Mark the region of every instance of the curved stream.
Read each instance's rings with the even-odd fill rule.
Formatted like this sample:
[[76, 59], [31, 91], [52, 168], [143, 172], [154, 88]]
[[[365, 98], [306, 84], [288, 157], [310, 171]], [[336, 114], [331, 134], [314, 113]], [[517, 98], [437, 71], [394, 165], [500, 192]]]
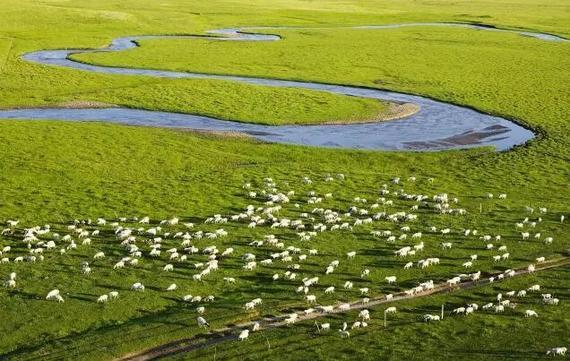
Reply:
[[[37, 108], [6, 110], [0, 111], [0, 118], [11, 119], [50, 119], [74, 121], [102, 121], [122, 124], [192, 129], [199, 130], [245, 133], [264, 141], [315, 146], [391, 150], [438, 150], [479, 146], [493, 146], [498, 150], [504, 150], [526, 142], [534, 137], [532, 132], [504, 118], [489, 115], [467, 108], [418, 96], [382, 90], [308, 82], [172, 71], [116, 67], [87, 64], [69, 59], [70, 54], [121, 51], [137, 47], [137, 41], [154, 38], [172, 37], [205, 39], [203, 36], [163, 36], [154, 35], [116, 38], [107, 48], [88, 50], [45, 50], [29, 53], [23, 56], [25, 60], [46, 65], [65, 67], [98, 73], [147, 76], [169, 78], [215, 79], [233, 81], [263, 86], [300, 88], [331, 92], [331, 93], [420, 105], [420, 111], [401, 120], [360, 124], [271, 126], [241, 123], [194, 115], [123, 108], [85, 109]], [[548, 34], [499, 29], [483, 26], [455, 23], [410, 23], [389, 25], [352, 27], [351, 29], [384, 29], [413, 26], [452, 26], [489, 31], [512, 32], [542, 41], [568, 41], [563, 38]], [[282, 39], [276, 35], [246, 33], [258, 29], [276, 29], [280, 28], [254, 28], [210, 30], [208, 39], [222, 41], [276, 41]]]

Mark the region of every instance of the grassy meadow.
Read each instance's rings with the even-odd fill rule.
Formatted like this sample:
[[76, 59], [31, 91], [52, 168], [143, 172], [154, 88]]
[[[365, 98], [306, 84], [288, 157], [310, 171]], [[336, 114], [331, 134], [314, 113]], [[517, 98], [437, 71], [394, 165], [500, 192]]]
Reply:
[[[492, 302], [497, 293], [523, 289], [537, 282], [547, 289], [565, 298], [569, 298], [568, 288], [559, 283], [559, 278], [568, 279], [568, 269], [558, 271], [547, 271], [543, 274], [514, 279], [493, 287], [488, 286], [472, 291], [463, 291], [448, 295], [440, 295], [418, 300], [399, 303], [397, 313], [388, 317], [387, 328], [383, 326], [382, 313], [386, 307], [374, 308], [372, 317], [378, 318], [370, 323], [367, 329], [357, 329], [351, 332], [351, 337], [338, 342], [336, 329], [319, 334], [313, 322], [297, 323], [295, 327], [269, 331], [254, 335], [246, 347], [236, 341], [217, 345], [215, 351], [210, 348], [164, 358], [168, 360], [212, 359], [215, 352], [216, 359], [265, 360], [298, 360], [302, 359], [327, 360], [333, 358], [337, 360], [376, 360], [380, 359], [435, 360], [463, 359], [474, 360], [528, 360], [545, 359], [545, 347], [556, 347], [570, 331], [570, 323], [566, 315], [569, 306], [559, 307], [542, 306], [536, 294], [517, 299], [518, 305], [515, 310], [507, 310], [503, 316], [493, 316], [493, 311], [486, 311], [482, 314], [463, 316], [451, 315], [451, 310], [471, 302], [477, 303], [481, 306], [488, 302]], [[444, 321], [437, 324], [427, 324], [419, 319], [422, 314], [440, 314], [442, 304], [446, 305]], [[358, 312], [351, 312], [348, 317], [340, 316], [319, 319], [319, 323], [329, 322], [333, 325], [341, 325], [344, 320], [358, 320]], [[541, 318], [521, 321], [520, 311], [527, 309], [536, 310]], [[544, 333], [536, 330], [549, 330]]]
[[[365, 120], [383, 113], [386, 103], [296, 89], [277, 89], [209, 80], [180, 80], [97, 74], [26, 63], [20, 55], [39, 49], [102, 47], [118, 36], [144, 34], [200, 34], [209, 29], [239, 26], [303, 26], [305, 30], [270, 30], [284, 37], [275, 43], [215, 42], [204, 40], [144, 40], [139, 48], [120, 53], [77, 55], [78, 60], [100, 64], [243, 75], [357, 85], [419, 94], [514, 119], [537, 132], [537, 140], [500, 154], [489, 149], [420, 153], [359, 151], [266, 144], [248, 139], [182, 131], [91, 123], [0, 120], [0, 221], [19, 218], [21, 227], [50, 224], [62, 232], [73, 219], [149, 216], [154, 222], [176, 216], [208, 231], [222, 227], [230, 233], [229, 239], [196, 242], [198, 246], [235, 247], [237, 256], [251, 250], [247, 243], [272, 233], [299, 247], [319, 249], [323, 254], [309, 261], [305, 273], [319, 273], [337, 256], [343, 269], [323, 282], [340, 285], [367, 266], [373, 273], [365, 283], [374, 295], [397, 291], [429, 278], [442, 281], [463, 270], [460, 264], [476, 251], [485, 256], [477, 266], [486, 272], [524, 266], [539, 256], [560, 257], [569, 246], [570, 226], [559, 223], [560, 215], [570, 215], [570, 134], [569, 130], [570, 50], [568, 43], [552, 43], [505, 33], [429, 27], [383, 30], [347, 30], [334, 27], [404, 22], [453, 21], [478, 22], [513, 29], [527, 29], [570, 36], [569, 7], [565, 1], [455, 1], [347, 0], [168, 1], [3, 0], [0, 10], [0, 108], [51, 106], [72, 101], [95, 101], [136, 108], [201, 114], [223, 119], [270, 124]], [[217, 295], [205, 314], [213, 328], [306, 304], [291, 290], [296, 283], [273, 284], [271, 274], [286, 270], [281, 264], [249, 274], [240, 269], [243, 263], [236, 255], [205, 283], [192, 282], [193, 268], [177, 264], [173, 274], [160, 271], [166, 262], [144, 258], [140, 267], [114, 271], [111, 266], [125, 253], [108, 227], [92, 245], [64, 255], [47, 254], [44, 263], [0, 264], [2, 282], [10, 272], [18, 272], [17, 289], [0, 288], [0, 360], [107, 360], [151, 346], [205, 332], [195, 326], [195, 306], [180, 301], [184, 293]], [[246, 342], [230, 341], [171, 359], [326, 359], [541, 359], [548, 347], [568, 346], [570, 299], [568, 269], [558, 269], [472, 290], [403, 302], [386, 331], [378, 320], [383, 308], [373, 309], [371, 327], [339, 343], [336, 327], [345, 317], [331, 317], [331, 334], [317, 337], [312, 322], [254, 335]], [[371, 229], [396, 227], [389, 224], [366, 226], [359, 231], [321, 234], [308, 245], [298, 244], [292, 230], [249, 229], [234, 223], [218, 227], [201, 224], [208, 215], [237, 213], [253, 202], [241, 186], [247, 181], [261, 188], [263, 177], [272, 177], [282, 190], [294, 189], [303, 201], [308, 191], [335, 196], [323, 206], [345, 211], [357, 195], [375, 201], [381, 185], [401, 176], [406, 191], [433, 195], [442, 192], [458, 197], [469, 213], [464, 218], [423, 212], [416, 229], [452, 227], [458, 247], [442, 255], [439, 235], [425, 231], [426, 254], [441, 254], [443, 265], [423, 271], [402, 269], [404, 260], [394, 260], [391, 247], [370, 237]], [[419, 322], [421, 314], [437, 312], [442, 302], [454, 307], [470, 302], [484, 303], [500, 290], [521, 289], [538, 282], [562, 300], [558, 307], [540, 305], [535, 295], [519, 302], [515, 313], [454, 316], [436, 325]], [[501, 234], [513, 256], [506, 263], [493, 264], [477, 239], [458, 236], [462, 228], [478, 228], [482, 234]], [[536, 241], [522, 242], [514, 224], [529, 215], [525, 207], [548, 207], [539, 231], [555, 238], [551, 247]], [[258, 314], [245, 314], [242, 304], [261, 294], [265, 304]], [[327, 297], [319, 291], [319, 301], [358, 299], [358, 288]], [[102, 305], [95, 302], [98, 295], [116, 288], [122, 294], [116, 302]], [[64, 305], [45, 301], [45, 293], [56, 287], [66, 294]], [[26, 255], [25, 245], [0, 235], [0, 246], [13, 245], [15, 255]], [[347, 174], [345, 182], [324, 183], [325, 174]], [[92, 263], [93, 275], [82, 275], [78, 269], [85, 259]], [[145, 283], [147, 290], [140, 294], [127, 290], [136, 280]], [[540, 317], [529, 321], [520, 314], [526, 308], [536, 309]], [[399, 275], [399, 285], [388, 287], [382, 280], [389, 274]], [[354, 264], [343, 263], [346, 251], [359, 252]], [[485, 193], [508, 193], [507, 200], [485, 199]], [[236, 286], [225, 285], [221, 277], [238, 274]], [[104, 249], [107, 259], [92, 262], [94, 251]], [[171, 282], [179, 283], [180, 291], [164, 293]], [[409, 211], [410, 203], [402, 202], [393, 209]], [[295, 218], [301, 210], [287, 209], [283, 214]], [[316, 181], [311, 187], [302, 183], [304, 175]], [[410, 175], [419, 178], [416, 183], [405, 182]]]

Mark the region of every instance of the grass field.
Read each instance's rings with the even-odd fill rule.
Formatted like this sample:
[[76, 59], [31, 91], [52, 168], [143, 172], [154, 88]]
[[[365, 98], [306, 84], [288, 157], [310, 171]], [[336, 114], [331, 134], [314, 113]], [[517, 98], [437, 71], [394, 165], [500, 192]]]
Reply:
[[[73, 219], [149, 216], [155, 221], [176, 216], [197, 222], [197, 229], [213, 230], [220, 227], [199, 224], [209, 215], [236, 213], [252, 202], [241, 187], [247, 181], [259, 188], [264, 177], [271, 177], [285, 190], [294, 189], [302, 197], [310, 190], [335, 195], [325, 206], [345, 211], [357, 195], [374, 201], [382, 184], [399, 175], [408, 192], [431, 194], [445, 192], [457, 197], [470, 214], [459, 218], [423, 212], [419, 229], [451, 227], [460, 246], [441, 256], [444, 264], [426, 271], [403, 271], [404, 260], [394, 261], [389, 245], [372, 240], [370, 230], [393, 225], [365, 226], [361, 231], [321, 234], [309, 245], [324, 253], [309, 262], [307, 273], [322, 272], [330, 260], [356, 249], [357, 259], [324, 282], [340, 285], [367, 266], [374, 272], [366, 283], [375, 295], [397, 290], [382, 283], [386, 274], [398, 275], [400, 289], [429, 278], [441, 281], [462, 270], [461, 264], [482, 242], [457, 236], [461, 228], [476, 228], [487, 234], [501, 234], [513, 257], [497, 266], [486, 257], [476, 266], [488, 271], [524, 266], [538, 256], [558, 257], [568, 248], [569, 226], [559, 222], [560, 216], [570, 214], [570, 164], [569, 145], [570, 46], [563, 43], [547, 43], [511, 34], [455, 29], [424, 27], [387, 30], [274, 30], [285, 38], [275, 43], [226, 43], [201, 40], [148, 40], [127, 53], [79, 55], [80, 60], [102, 64], [245, 75], [359, 85], [420, 94], [515, 119], [540, 133], [530, 144], [500, 154], [487, 149], [426, 153], [380, 152], [324, 149], [259, 143], [252, 140], [186, 132], [91, 123], [77, 124], [41, 121], [0, 121], [0, 219], [21, 219], [19, 227], [49, 224], [63, 232]], [[151, 1], [6, 1], [0, 8], [0, 108], [54, 105], [71, 101], [98, 101], [138, 108], [194, 113], [227, 119], [274, 124], [368, 119], [383, 112], [387, 104], [319, 92], [249, 86], [223, 81], [154, 79], [143, 77], [101, 75], [30, 64], [20, 59], [21, 54], [38, 49], [101, 47], [117, 36], [141, 34], [200, 34], [209, 29], [238, 26], [285, 26], [326, 27], [422, 21], [465, 21], [570, 35], [566, 1], [539, 2], [530, 0], [491, 2], [475, 1], [311, 1], [289, 0], [192, 2], [176, 0], [161, 4]], [[3, 281], [11, 271], [19, 273], [17, 289], [0, 289], [0, 358], [19, 360], [47, 359], [102, 360], [203, 332], [195, 326], [195, 307], [179, 301], [183, 293], [214, 294], [220, 300], [207, 306], [206, 316], [213, 328], [257, 316], [242, 312], [242, 304], [262, 293], [264, 300], [261, 316], [304, 303], [291, 291], [293, 283], [274, 285], [269, 278], [285, 265], [248, 274], [239, 269], [243, 263], [237, 256], [203, 285], [190, 280], [194, 269], [177, 264], [175, 273], [160, 272], [166, 261], [143, 260], [141, 267], [112, 271], [112, 266], [125, 252], [108, 230], [92, 245], [64, 255], [47, 254], [45, 263], [0, 264], [0, 277]], [[340, 343], [336, 326], [353, 316], [330, 318], [334, 328], [329, 335], [316, 337], [312, 323], [254, 335], [246, 342], [228, 341], [210, 349], [172, 357], [178, 359], [245, 359], [470, 359], [539, 359], [549, 347], [568, 346], [569, 322], [568, 269], [561, 269], [511, 280], [504, 284], [402, 303], [388, 330], [384, 330], [376, 317], [368, 330], [355, 332]], [[435, 313], [443, 302], [454, 308], [468, 301], [482, 303], [498, 290], [521, 289], [538, 282], [562, 300], [557, 308], [541, 305], [535, 297], [522, 301], [515, 313], [477, 314], [464, 319], [456, 316], [435, 325], [417, 321], [423, 313]], [[197, 242], [200, 248], [215, 243], [222, 249], [234, 245], [238, 256], [250, 250], [249, 242], [271, 232], [295, 245], [294, 232], [227, 224], [230, 239]], [[556, 239], [548, 248], [539, 242], [522, 242], [514, 224], [529, 215], [525, 207], [548, 207], [539, 231]], [[107, 305], [96, 304], [96, 296], [118, 287], [122, 297]], [[439, 235], [426, 233], [426, 254], [441, 254]], [[318, 299], [329, 302], [359, 298], [357, 289]], [[66, 303], [45, 302], [45, 294], [54, 287], [63, 290]], [[88, 277], [80, 273], [80, 261], [89, 259], [95, 272]], [[325, 174], [346, 173], [345, 182], [324, 183]], [[525, 320], [520, 314], [527, 306], [537, 310], [540, 319]], [[129, 285], [140, 280], [148, 287], [144, 294], [128, 291]], [[237, 272], [239, 282], [229, 290], [221, 278]], [[97, 248], [109, 255], [102, 263], [90, 261]], [[509, 194], [505, 201], [485, 199], [486, 192]], [[25, 244], [14, 243], [14, 255], [26, 255]], [[171, 294], [163, 290], [175, 280], [181, 289]], [[12, 238], [0, 236], [0, 247], [13, 243]], [[316, 181], [313, 186], [302, 185], [304, 175]], [[294, 218], [299, 211], [289, 209], [284, 214]], [[419, 178], [415, 184], [405, 181], [410, 175]], [[410, 204], [404, 202], [395, 209], [408, 210]], [[373, 318], [383, 312], [372, 308]]]
[[[561, 285], [557, 279], [568, 279], [568, 269], [509, 281], [496, 287], [487, 287], [474, 291], [466, 291], [451, 295], [441, 295], [411, 302], [400, 302], [397, 314], [389, 316], [387, 328], [383, 327], [382, 314], [385, 307], [372, 310], [378, 319], [370, 323], [369, 328], [352, 330], [350, 338], [339, 342], [336, 330], [319, 334], [313, 322], [299, 323], [293, 328], [287, 328], [254, 335], [250, 341], [252, 345], [245, 347], [235, 341], [218, 345], [215, 350], [207, 349], [165, 358], [171, 360], [212, 359], [214, 352], [217, 359], [279, 360], [284, 359], [294, 360], [311, 358], [316, 360], [343, 359], [376, 360], [380, 359], [441, 360], [452, 358], [475, 360], [523, 360], [544, 359], [545, 348], [553, 347], [566, 338], [570, 328], [569, 320], [565, 315], [568, 311], [568, 305], [561, 307], [544, 306], [540, 304], [540, 294], [518, 299], [517, 308], [497, 317], [492, 311], [472, 316], [458, 316], [449, 314], [453, 308], [463, 306], [468, 302], [483, 304], [493, 301], [497, 293], [523, 289], [537, 283], [556, 294], [568, 299], [568, 288]], [[439, 314], [443, 303], [446, 308], [444, 322], [437, 324], [425, 324], [419, 316], [426, 313]], [[345, 319], [358, 320], [358, 312], [351, 312], [349, 317], [330, 317], [318, 321], [340, 325]], [[521, 321], [520, 315], [526, 308], [539, 312], [540, 318]], [[536, 332], [541, 329], [550, 332]]]

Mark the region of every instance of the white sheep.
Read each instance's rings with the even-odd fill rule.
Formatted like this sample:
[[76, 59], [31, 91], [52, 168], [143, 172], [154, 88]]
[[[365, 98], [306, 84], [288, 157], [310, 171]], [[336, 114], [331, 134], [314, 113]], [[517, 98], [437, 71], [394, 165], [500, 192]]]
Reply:
[[143, 291], [145, 290], [145, 286], [141, 283], [140, 282], [136, 282], [131, 286], [131, 290], [136, 291], [144, 292]]
[[320, 334], [321, 331], [326, 331], [330, 330], [330, 323], [324, 323], [320, 325], [320, 328], [318, 324], [317, 323], [317, 328]]
[[201, 316], [198, 316], [197, 319], [196, 318], [199, 327], [204, 328], [210, 327], [209, 323], [206, 320], [206, 319]]
[[559, 356], [563, 356], [565, 355], [567, 351], [567, 347], [554, 347], [546, 352], [546, 355]]
[[174, 284], [170, 284], [167, 288], [166, 291], [175, 291], [177, 289], [177, 285], [173, 283]]
[[244, 341], [244, 340], [248, 339], [249, 335], [249, 330], [247, 329], [243, 330], [242, 330], [239, 335], [238, 338], [240, 341]]
[[60, 303], [64, 302], [64, 300], [60, 294], [60, 292], [58, 289], [54, 289], [47, 294], [46, 299], [47, 300], [60, 302]]

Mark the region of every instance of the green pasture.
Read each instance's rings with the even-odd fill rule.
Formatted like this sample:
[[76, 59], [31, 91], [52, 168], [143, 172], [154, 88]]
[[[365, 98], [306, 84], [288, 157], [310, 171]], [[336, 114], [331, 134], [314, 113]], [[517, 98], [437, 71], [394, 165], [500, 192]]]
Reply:
[[[108, 227], [91, 245], [63, 255], [48, 253], [44, 262], [0, 265], [2, 283], [11, 271], [18, 274], [17, 289], [0, 288], [0, 360], [107, 360], [166, 342], [205, 332], [195, 325], [195, 306], [181, 302], [183, 294], [216, 295], [216, 302], [206, 305], [206, 317], [213, 328], [306, 305], [293, 289], [297, 282], [273, 284], [271, 274], [286, 271], [282, 263], [247, 274], [239, 257], [252, 249], [247, 243], [272, 232], [290, 245], [319, 249], [321, 255], [311, 258], [301, 273], [318, 274], [335, 258], [341, 259], [341, 272], [323, 278], [323, 283], [339, 286], [366, 267], [372, 270], [370, 280], [354, 282], [369, 287], [373, 296], [401, 290], [427, 279], [442, 281], [465, 270], [460, 265], [474, 252], [483, 257], [476, 267], [489, 272], [528, 265], [536, 256], [561, 257], [569, 246], [570, 228], [559, 217], [570, 214], [570, 133], [568, 123], [570, 108], [570, 44], [541, 41], [513, 34], [452, 28], [419, 27], [387, 30], [334, 29], [352, 25], [440, 21], [479, 22], [504, 28], [534, 30], [570, 36], [569, 5], [564, 1], [442, 1], [348, 0], [166, 1], [4, 0], [0, 7], [0, 108], [53, 106], [74, 101], [94, 101], [135, 108], [200, 114], [230, 120], [277, 125], [370, 119], [385, 112], [387, 103], [304, 90], [261, 87], [214, 80], [180, 80], [97, 74], [27, 63], [20, 57], [27, 52], [43, 49], [103, 47], [117, 36], [152, 34], [203, 34], [206, 30], [238, 26], [295, 26], [304, 28], [271, 30], [284, 38], [274, 43], [220, 42], [205, 40], [144, 40], [139, 48], [124, 52], [75, 55], [78, 60], [99, 64], [303, 80], [364, 86], [422, 95], [513, 119], [536, 131], [538, 137], [526, 145], [501, 153], [485, 148], [457, 151], [419, 153], [342, 150], [268, 144], [245, 138], [161, 129], [90, 123], [0, 120], [0, 220], [20, 219], [19, 228], [49, 223], [62, 234], [73, 219], [149, 216], [154, 222], [175, 216], [196, 223], [196, 229], [225, 228], [231, 236], [220, 240], [199, 240], [197, 246], [236, 247], [235, 255], [203, 284], [194, 283], [192, 262], [204, 261], [204, 256], [194, 256], [189, 264], [175, 264], [175, 273], [161, 272], [167, 260], [142, 259], [140, 267], [113, 271], [112, 266], [125, 253]], [[370, 329], [353, 332], [350, 339], [340, 341], [336, 327], [354, 314], [326, 319], [335, 325], [329, 335], [317, 336], [311, 323], [253, 335], [244, 344], [232, 341], [172, 359], [391, 359], [540, 359], [549, 347], [568, 346], [568, 270], [562, 268], [492, 286], [405, 302], [386, 331], [377, 319], [383, 308], [373, 309]], [[306, 201], [306, 191], [335, 194], [321, 206], [345, 211], [358, 195], [374, 203], [381, 185], [401, 176], [406, 192], [456, 196], [469, 213], [463, 217], [436, 215], [424, 210], [412, 228], [425, 232], [426, 255], [441, 255], [443, 264], [426, 270], [403, 270], [404, 260], [394, 259], [393, 248], [414, 243], [410, 240], [388, 245], [371, 237], [370, 230], [399, 228], [384, 222], [352, 231], [319, 234], [309, 245], [299, 244], [293, 230], [247, 229], [244, 224], [202, 225], [203, 219], [214, 214], [235, 214], [251, 203], [262, 206], [262, 201], [249, 199], [241, 185], [250, 181], [258, 190], [264, 177], [272, 177], [282, 191], [295, 190], [299, 200]], [[438, 324], [426, 324], [417, 320], [424, 313], [434, 313], [443, 302], [454, 308], [468, 302], [482, 303], [499, 290], [520, 289], [537, 282], [562, 300], [557, 308], [540, 305], [537, 295], [521, 301], [517, 311], [500, 315], [481, 313], [465, 318], [451, 317]], [[501, 234], [513, 257], [502, 264], [492, 264], [481, 240], [459, 236], [461, 228], [479, 229], [480, 234]], [[543, 217], [536, 230], [555, 239], [550, 247], [538, 241], [521, 242], [515, 222]], [[455, 248], [444, 254], [439, 246], [442, 237], [426, 230], [431, 226], [452, 228]], [[358, 288], [331, 296], [315, 291], [323, 303], [358, 299]], [[258, 314], [245, 314], [242, 303], [261, 296], [265, 302]], [[27, 255], [25, 244], [0, 235], [0, 246], [13, 245], [13, 255]], [[94, 301], [100, 294], [117, 289], [121, 298], [104, 306]], [[44, 300], [46, 293], [58, 287], [67, 301], [62, 305]], [[310, 212], [312, 207], [303, 202], [300, 211], [288, 206], [283, 215], [295, 219], [301, 211]], [[538, 311], [540, 318], [527, 320], [520, 314], [527, 306]], [[80, 274], [80, 262], [89, 260], [94, 271], [90, 276]], [[144, 294], [127, 290], [137, 280], [148, 286]], [[395, 287], [385, 285], [383, 277], [394, 274], [401, 280]], [[346, 181], [325, 182], [325, 175], [346, 174]], [[525, 211], [526, 206], [549, 208], [543, 216]], [[393, 211], [409, 211], [410, 203], [397, 200]], [[239, 279], [235, 286], [226, 286], [221, 278], [232, 275]], [[345, 253], [354, 249], [358, 254], [354, 263], [345, 262]], [[93, 262], [93, 253], [103, 249], [108, 258]], [[180, 289], [170, 294], [163, 289], [176, 282]], [[315, 180], [312, 186], [301, 183], [305, 175]], [[500, 192], [509, 194], [506, 200], [495, 199]], [[266, 248], [253, 251], [261, 256], [270, 252]], [[489, 191], [496, 196], [491, 201], [484, 196]]]

